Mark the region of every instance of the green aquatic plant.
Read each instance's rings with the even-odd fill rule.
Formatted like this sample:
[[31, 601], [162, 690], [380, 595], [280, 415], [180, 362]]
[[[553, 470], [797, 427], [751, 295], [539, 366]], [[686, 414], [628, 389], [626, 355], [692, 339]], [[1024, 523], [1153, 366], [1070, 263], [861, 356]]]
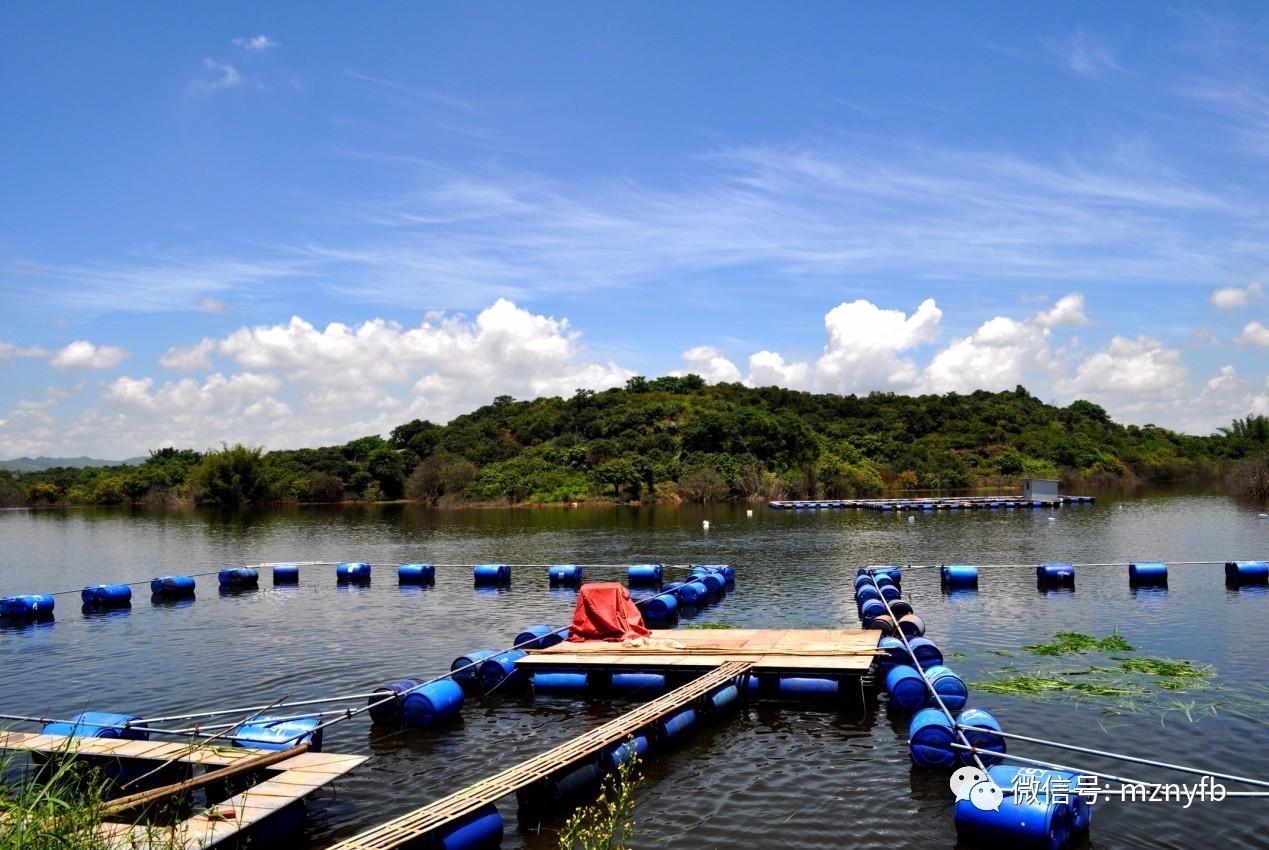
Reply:
[[[1171, 678], [1200, 679], [1208, 678], [1211, 673], [1210, 665], [1197, 666], [1190, 662], [1150, 658], [1113, 658], [1124, 672]], [[1172, 685], [1177, 683], [1160, 683], [1160, 687]]]
[[1111, 635], [1101, 639], [1078, 632], [1060, 631], [1055, 633], [1052, 642], [1025, 645], [1023, 649], [1033, 654], [1047, 656], [1060, 656], [1073, 653], [1082, 653], [1090, 651], [1109, 652], [1133, 651], [1135, 649], [1116, 631]]
[[568, 820], [560, 834], [559, 850], [624, 850], [635, 833], [634, 794], [641, 780], [637, 772], [639, 760], [633, 749], [633, 740], [627, 739], [629, 757], [618, 767], [617, 773], [606, 776], [596, 802], [580, 809]]
[[734, 624], [723, 622], [715, 623], [692, 623], [683, 627], [688, 630], [726, 630], [740, 628]]

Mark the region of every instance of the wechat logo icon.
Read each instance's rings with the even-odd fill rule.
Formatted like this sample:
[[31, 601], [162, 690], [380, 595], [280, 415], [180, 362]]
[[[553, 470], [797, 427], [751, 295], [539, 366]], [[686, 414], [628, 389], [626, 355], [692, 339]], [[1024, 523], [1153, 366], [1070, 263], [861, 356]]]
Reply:
[[951, 790], [958, 801], [967, 800], [975, 807], [984, 811], [990, 810], [998, 811], [1004, 798], [1004, 793], [989, 776], [977, 767], [967, 766], [957, 770], [950, 779]]

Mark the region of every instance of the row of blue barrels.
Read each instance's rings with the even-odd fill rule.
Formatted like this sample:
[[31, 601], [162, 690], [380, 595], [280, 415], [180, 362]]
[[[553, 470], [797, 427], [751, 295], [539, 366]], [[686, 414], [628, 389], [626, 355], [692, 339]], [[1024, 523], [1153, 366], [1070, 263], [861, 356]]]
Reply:
[[[735, 571], [730, 565], [697, 565], [692, 567], [686, 581], [660, 584], [660, 565], [642, 565], [656, 567], [656, 585], [661, 591], [656, 595], [640, 600], [642, 610], [650, 621], [661, 622], [674, 618], [682, 606], [698, 607], [735, 586]], [[636, 583], [631, 575], [632, 586]]]
[[[273, 715], [257, 715], [222, 736], [237, 746], [279, 750], [308, 742], [311, 751], [320, 752], [322, 736], [318, 718], [284, 717]], [[143, 720], [142, 716], [110, 712], [82, 712], [67, 719], [45, 722], [41, 728], [41, 734], [60, 735], [72, 737], [150, 741], [150, 730], [141, 724]]]
[[[1269, 562], [1262, 560], [1252, 561], [1229, 561], [1224, 564], [1226, 583], [1231, 586], [1239, 586], [1269, 583]], [[1168, 568], [1166, 562], [1154, 561], [1139, 561], [1128, 563], [1129, 584], [1134, 587], [1143, 586], [1166, 586], [1168, 582]], [[1041, 587], [1075, 587], [1075, 566], [1069, 563], [1055, 562], [1038, 564], [1036, 568], [1037, 584]], [[940, 583], [946, 588], [961, 588], [978, 587], [978, 568], [970, 565], [948, 565], [940, 568]]]
[[[1092, 813], [1087, 801], [1073, 792], [1079, 780], [1075, 774], [1015, 768], [1001, 763], [1006, 747], [999, 722], [988, 710], [967, 706], [968, 690], [963, 680], [943, 664], [942, 654], [932, 642], [923, 637], [882, 637], [878, 647], [887, 653], [880, 660], [891, 707], [914, 712], [909, 724], [909, 753], [914, 764], [923, 768], [986, 767], [989, 775], [973, 778], [1002, 790], [998, 806], [977, 805], [970, 788], [956, 796], [955, 821], [959, 838], [985, 847], [1066, 849], [1075, 837], [1088, 831]], [[855, 582], [878, 589], [890, 574], [863, 570]], [[1033, 794], [1014, 793], [1024, 777]], [[972, 754], [957, 747], [966, 744], [973, 749]], [[1059, 794], [1060, 787], [1072, 793]], [[941, 706], [933, 700], [937, 693]]]

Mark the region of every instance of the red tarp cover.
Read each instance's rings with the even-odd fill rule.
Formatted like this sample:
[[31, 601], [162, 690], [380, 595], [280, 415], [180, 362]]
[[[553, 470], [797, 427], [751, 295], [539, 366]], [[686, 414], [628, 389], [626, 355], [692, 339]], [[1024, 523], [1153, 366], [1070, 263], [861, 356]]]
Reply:
[[650, 636], [650, 630], [645, 627], [642, 617], [624, 585], [614, 582], [586, 583], [580, 588], [568, 640], [576, 642], [591, 641], [620, 641]]

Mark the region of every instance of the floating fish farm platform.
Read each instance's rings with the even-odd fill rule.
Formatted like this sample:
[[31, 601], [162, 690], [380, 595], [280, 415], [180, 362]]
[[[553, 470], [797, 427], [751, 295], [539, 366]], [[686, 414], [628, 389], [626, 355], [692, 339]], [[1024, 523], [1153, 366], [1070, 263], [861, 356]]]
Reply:
[[[249, 842], [255, 846], [265, 846], [293, 831], [305, 819], [305, 797], [365, 763], [366, 756], [301, 752], [257, 768], [266, 777], [246, 790], [231, 794], [171, 826], [149, 826], [121, 820], [102, 823], [99, 833], [104, 846], [123, 849], [149, 846], [151, 837], [162, 836], [161, 845], [197, 850]], [[191, 777], [196, 768], [232, 773], [235, 766], [249, 767], [248, 762], [282, 754], [272, 750], [240, 747], [197, 745], [111, 738], [81, 737], [38, 733], [0, 732], [0, 749], [30, 752], [38, 758], [82, 758], [138, 776], [154, 771], [156, 775]], [[227, 779], [219, 787], [233, 791], [232, 780]], [[209, 802], [217, 795], [208, 791]]]
[[1096, 500], [1093, 496], [1064, 496], [1026, 499], [1015, 497], [971, 496], [967, 497], [940, 497], [909, 499], [842, 499], [820, 500], [775, 500], [768, 503], [772, 509], [784, 510], [837, 509], [852, 508], [879, 511], [917, 511], [1019, 508], [1059, 508], [1064, 505], [1091, 504]]

